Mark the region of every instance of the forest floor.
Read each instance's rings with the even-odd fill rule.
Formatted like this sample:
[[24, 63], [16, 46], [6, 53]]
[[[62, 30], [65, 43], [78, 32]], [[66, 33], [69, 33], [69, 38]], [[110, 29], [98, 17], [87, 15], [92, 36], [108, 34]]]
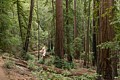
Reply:
[[[35, 76], [33, 76], [32, 71], [26, 67], [15, 64], [15, 67], [10, 69], [5, 68], [5, 64], [7, 59], [3, 59], [3, 57], [0, 57], [0, 80], [37, 80]], [[95, 72], [95, 70], [91, 70], [84, 68], [83, 69], [81, 64], [84, 62], [80, 61], [75, 61], [77, 65], [76, 69], [75, 69], [68, 71], [72, 74], [68, 75], [68, 77], [73, 76], [79, 76], [85, 74], [94, 74]], [[49, 69], [52, 69], [51, 66], [47, 66], [43, 64], [38, 65], [41, 66], [42, 66], [44, 70], [49, 72]], [[55, 68], [54, 69], [59, 71], [57, 72], [64, 72], [64, 70], [63, 69]], [[60, 74], [62, 73], [57, 73]], [[16, 58], [15, 60], [17, 60]]]
[[26, 68], [19, 66], [15, 65], [17, 66], [14, 68], [8, 69], [4, 67], [5, 62], [2, 58], [1, 56], [0, 59], [0, 80], [36, 80], [32, 75], [30, 71]]
[[3, 68], [4, 62], [1, 56], [0, 58], [0, 80], [8, 80], [8, 78], [5, 73], [5, 69]]

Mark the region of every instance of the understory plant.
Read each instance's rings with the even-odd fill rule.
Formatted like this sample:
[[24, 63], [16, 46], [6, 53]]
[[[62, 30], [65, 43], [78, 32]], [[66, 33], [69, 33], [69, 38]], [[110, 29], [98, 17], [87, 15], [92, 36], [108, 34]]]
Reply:
[[4, 67], [8, 69], [11, 69], [15, 67], [15, 62], [11, 60], [5, 60]]
[[68, 69], [68, 70], [74, 68], [74, 63], [72, 61], [71, 63], [66, 61], [66, 60], [61, 59], [57, 57], [56, 58], [54, 62], [55, 67], [59, 68]]

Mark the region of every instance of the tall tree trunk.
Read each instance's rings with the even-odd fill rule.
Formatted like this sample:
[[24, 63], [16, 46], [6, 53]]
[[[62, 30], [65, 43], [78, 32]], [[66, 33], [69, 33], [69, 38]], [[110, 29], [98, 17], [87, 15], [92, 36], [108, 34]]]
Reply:
[[[97, 11], [96, 12], [96, 16], [99, 17], [99, 18], [98, 17], [96, 21], [97, 21], [96, 24], [97, 25], [96, 30], [97, 30], [96, 33], [96, 44], [99, 45], [100, 43], [100, 28], [101, 30], [100, 25], [100, 19], [99, 15], [100, 17], [100, 0], [97, 0], [96, 3], [97, 7], [96, 5]], [[98, 65], [100, 58], [100, 54], [99, 56], [100, 51], [100, 47], [97, 47], [97, 64], [96, 62], [97, 69], [97, 73], [99, 73], [99, 68], [100, 70], [99, 65], [99, 63]]]
[[96, 42], [96, 32], [94, 27], [93, 32], [93, 44], [92, 42], [93, 46], [92, 44], [93, 48], [93, 57], [92, 62], [93, 66], [95, 66], [97, 62], [97, 55]]
[[69, 21], [68, 13], [69, 11], [69, 0], [66, 0], [66, 27], [67, 25], [66, 29], [67, 35], [66, 33], [67, 37], [67, 48], [66, 52], [67, 54], [67, 58], [68, 62], [72, 62], [72, 56], [70, 50], [70, 34]]
[[90, 40], [90, 36], [89, 38], [90, 30], [90, 12], [91, 14], [90, 10], [91, 12], [90, 7], [91, 7], [90, 4], [91, 6], [91, 1], [89, 0], [88, 5], [89, 5], [88, 8], [88, 20], [87, 31], [86, 35], [87, 33], [87, 35], [86, 39], [87, 37], [86, 42], [86, 46], [87, 58], [87, 64], [88, 62], [87, 66], [88, 68], [89, 61], [89, 57], [90, 45], [89, 46], [90, 42], [89, 44]]
[[98, 21], [97, 17], [99, 16], [98, 11], [97, 7], [98, 9], [97, 3], [98, 5], [98, 0], [96, 1], [97, 0], [93, 0], [93, 36], [92, 34], [93, 38], [92, 36], [93, 40], [92, 44], [93, 48], [93, 57], [92, 62], [93, 66], [95, 66], [97, 62], [97, 40], [96, 35], [97, 31], [96, 33], [96, 28], [98, 27], [98, 23], [97, 25]]
[[84, 65], [86, 68], [87, 64], [87, 58], [86, 55], [87, 57], [86, 44], [87, 44], [86, 41], [87, 41], [86, 38], [87, 40], [86, 35], [87, 37], [86, 32], [86, 17], [87, 11], [86, 6], [87, 8], [86, 0], [84, 2], [84, 18], [85, 16], [84, 23], [84, 37], [85, 35], [84, 40], [84, 48], [85, 52], [84, 61]]
[[[118, 77], [118, 70], [117, 69], [119, 60], [118, 55], [119, 51], [118, 53], [118, 50], [114, 50], [113, 52], [111, 49], [112, 57], [111, 55], [112, 59], [112, 67], [113, 73], [113, 77]], [[114, 41], [113, 40], [114, 36], [115, 38], [115, 34], [114, 27], [110, 27], [110, 32], [109, 30], [110, 37], [109, 35], [110, 40]], [[114, 9], [115, 8], [113, 8], [110, 14], [111, 14], [110, 20], [111, 19], [112, 20], [113, 19], [115, 14], [113, 13], [115, 12]], [[115, 6], [115, 2], [116, 1], [112, 0], [109, 5], [109, 6], [113, 5], [111, 6]], [[111, 24], [110, 26], [112, 26]], [[110, 22], [109, 23], [110, 25]]]
[[39, 8], [38, 4], [39, 6], [39, 1], [37, 0], [36, 3], [37, 12], [36, 15], [37, 13], [37, 18], [38, 30], [38, 61], [40, 57], [40, 28], [39, 23], [40, 25], [39, 16]]
[[64, 59], [64, 55], [63, 46], [64, 48], [63, 43], [63, 35], [64, 37], [63, 31], [64, 33], [63, 28], [63, 13], [62, 4], [62, 0], [56, 0], [56, 30], [55, 43], [55, 53], [58, 57], [62, 59], [63, 57]]
[[76, 20], [77, 22], [76, 13], [76, 0], [74, 0], [74, 40], [77, 36], [77, 23]]
[[23, 44], [23, 39], [22, 31], [22, 27], [21, 23], [22, 25], [21, 20], [20, 11], [20, 7], [19, 0], [17, 0], [17, 11], [19, 24], [20, 32], [21, 39], [22, 41], [22, 46]]
[[55, 24], [55, 18], [54, 13], [55, 15], [55, 11], [54, 6], [55, 8], [54, 4], [54, 0], [52, 0], [52, 6], [53, 14], [52, 12], [53, 16], [52, 24], [53, 28], [53, 31], [51, 31], [51, 42], [50, 46], [51, 50], [53, 50], [55, 45], [54, 41], [55, 42], [54, 36], [55, 37], [54, 35], [55, 33], [55, 26], [56, 22]]
[[118, 67], [118, 61], [119, 63], [118, 53], [120, 52], [116, 51], [111, 51], [112, 55], [112, 66], [113, 74], [112, 72], [113, 77], [118, 77], [118, 69], [117, 71]]
[[[52, 51], [54, 46], [54, 40], [53, 36], [54, 38], [55, 29], [55, 25], [54, 12], [54, 0], [51, 1], [52, 7], [51, 5], [52, 9], [52, 13], [53, 17], [52, 15], [53, 18], [51, 24], [52, 30], [49, 31], [49, 32], [48, 39], [49, 37], [48, 42], [48, 51]], [[53, 26], [53, 27], [52, 28], [52, 26]]]
[[[89, 49], [90, 51], [89, 46], [89, 42], [90, 38], [89, 40], [89, 35], [90, 31], [89, 33], [90, 23], [90, 2], [89, 0], [88, 7], [88, 14], [87, 11], [86, 6], [87, 8], [86, 4], [86, 0], [85, 0], [84, 5], [85, 10], [84, 8], [85, 15], [87, 15], [88, 19], [86, 20], [88, 20], [87, 24], [89, 25], [85, 25], [86, 27], [85, 31], [86, 29], [85, 37], [85, 55], [84, 66], [88, 67], [89, 59]], [[85, 22], [85, 24], [86, 24], [86, 23]]]
[[[76, 0], [74, 0], [74, 41], [78, 36], [77, 25], [77, 21], [76, 10], [76, 6], [77, 8], [76, 4]], [[80, 55], [80, 53], [77, 47], [77, 44], [75, 40], [75, 59], [79, 59]]]
[[[112, 15], [111, 16], [112, 8], [109, 13], [107, 9], [110, 9], [113, 5], [113, 0], [101, 0], [100, 3], [100, 16], [99, 14], [100, 18], [100, 27], [99, 40], [100, 44], [108, 41], [112, 41], [114, 37], [112, 36], [113, 37], [108, 37], [112, 35], [110, 34], [114, 32], [114, 30], [110, 24], [110, 23], [112, 19], [111, 17]], [[97, 64], [98, 69], [97, 67], [98, 71], [97, 69], [99, 75], [103, 75], [101, 76], [106, 80], [114, 80], [112, 74], [113, 72], [111, 64], [112, 65], [111, 61], [112, 63], [111, 58], [111, 52], [110, 54], [111, 50], [110, 48], [104, 49], [100, 48], [100, 50], [98, 56], [98, 64], [97, 62], [98, 66]], [[99, 76], [98, 79], [98, 80], [102, 80]], [[107, 11], [107, 14], [104, 13], [106, 13]], [[104, 17], [103, 15], [104, 14]]]
[[55, 42], [53, 34], [54, 36], [55, 32], [55, 20], [54, 13], [55, 15], [54, 11], [55, 13], [54, 6], [54, 0], [52, 0], [52, 8], [53, 12], [52, 15], [53, 13], [53, 18], [52, 22], [53, 26], [53, 31], [51, 31], [51, 43], [50, 46], [52, 51], [53, 49], [55, 45], [54, 46], [55, 43], [53, 42]]
[[34, 0], [31, 0], [30, 10], [29, 19], [28, 25], [26, 38], [25, 41], [23, 48], [24, 51], [23, 54], [24, 52], [23, 56], [26, 55], [26, 54], [28, 50], [29, 41], [30, 37], [30, 34], [32, 22], [32, 17], [34, 5]]

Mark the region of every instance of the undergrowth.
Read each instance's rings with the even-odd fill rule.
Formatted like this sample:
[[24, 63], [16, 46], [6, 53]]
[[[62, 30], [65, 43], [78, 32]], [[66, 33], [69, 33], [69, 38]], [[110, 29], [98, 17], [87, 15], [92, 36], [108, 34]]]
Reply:
[[56, 57], [54, 61], [54, 63], [55, 67], [64, 69], [68, 69], [69, 70], [74, 68], [75, 64], [72, 62], [68, 62], [65, 60], [61, 59], [57, 57]]
[[13, 69], [15, 66], [15, 62], [11, 60], [5, 60], [4, 67], [8, 69]]
[[[96, 80], [97, 75], [95, 74], [92, 75], [86, 74], [79, 76], [70, 76], [72, 77], [66, 76], [70, 74], [70, 72], [65, 70], [64, 73], [60, 74], [58, 74], [51, 72], [46, 71], [39, 67], [39, 69], [37, 69], [37, 70], [32, 72], [32, 74], [36, 77], [37, 77], [38, 80]], [[38, 70], [39, 70], [39, 71], [38, 72]]]

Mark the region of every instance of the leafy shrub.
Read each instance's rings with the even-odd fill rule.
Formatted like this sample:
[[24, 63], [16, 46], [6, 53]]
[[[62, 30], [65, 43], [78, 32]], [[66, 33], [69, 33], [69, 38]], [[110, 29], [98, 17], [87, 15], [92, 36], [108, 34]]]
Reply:
[[6, 60], [4, 64], [4, 67], [8, 69], [11, 69], [15, 67], [15, 62], [11, 60]]
[[26, 58], [24, 59], [28, 61], [31, 60], [35, 60], [35, 56], [30, 54], [31, 53], [27, 53], [24, 58]]
[[57, 68], [70, 69], [74, 68], [74, 63], [72, 63], [74, 62], [70, 63], [64, 60], [57, 57], [54, 62], [54, 63]]
[[36, 78], [37, 77], [38, 80], [74, 80], [68, 77], [66, 77], [60, 74], [51, 73], [43, 70], [42, 68], [41, 71], [37, 72], [38, 71], [32, 72], [33, 76], [34, 74]]
[[67, 75], [71, 75], [71, 72], [68, 70], [64, 70], [62, 74], [62, 75], [67, 76]]
[[60, 57], [56, 57], [54, 61], [55, 67], [60, 68], [62, 68], [64, 64], [64, 60], [59, 58]]
[[41, 57], [38, 61], [38, 63], [43, 64], [44, 64], [44, 61]]
[[28, 68], [31, 70], [36, 70], [37, 68], [36, 64], [35, 66], [35, 61], [33, 60], [29, 60], [28, 63]]
[[89, 75], [91, 74], [83, 74], [85, 75], [73, 77], [74, 80], [96, 80], [97, 74]]
[[64, 61], [63, 68], [64, 69], [68, 69], [69, 70], [74, 68], [74, 63], [72, 62], [70, 63], [66, 61]]
[[50, 58], [46, 58], [44, 64], [49, 65], [47, 66], [52, 66], [54, 63], [55, 57], [53, 56], [48, 57]]

